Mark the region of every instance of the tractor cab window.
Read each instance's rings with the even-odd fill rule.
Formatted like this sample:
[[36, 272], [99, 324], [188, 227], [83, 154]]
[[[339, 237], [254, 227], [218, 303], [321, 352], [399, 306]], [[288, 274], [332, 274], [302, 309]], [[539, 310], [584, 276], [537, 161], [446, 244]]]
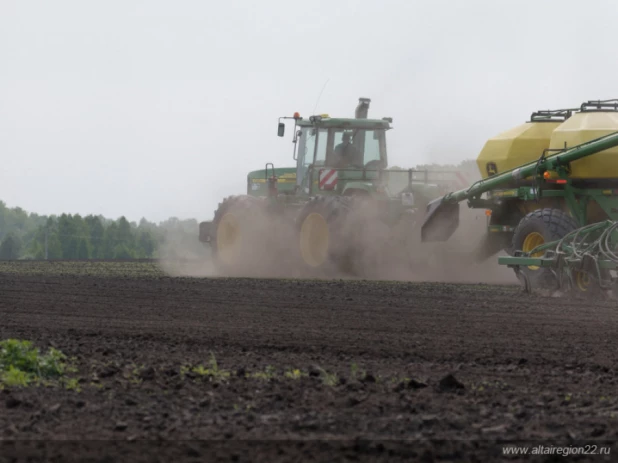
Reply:
[[337, 168], [360, 169], [365, 168], [377, 168], [380, 161], [386, 162], [384, 130], [373, 130], [336, 128], [324, 129], [308, 128], [303, 131], [303, 144], [301, 150], [304, 165], [313, 164], [317, 167], [323, 166]]
[[342, 168], [363, 168], [363, 154], [362, 145], [360, 144], [362, 136], [358, 137], [360, 131], [340, 129], [332, 129], [333, 146], [330, 152], [329, 165]]
[[326, 164], [333, 167], [350, 168], [376, 167], [376, 163], [385, 158], [383, 155], [384, 149], [384, 130], [336, 129], [331, 129], [331, 133], [333, 141], [330, 147], [329, 153]]
[[315, 151], [315, 166], [324, 166], [326, 163], [327, 155], [330, 152], [329, 147], [329, 131], [326, 129], [319, 129], [317, 132], [317, 148]]
[[315, 150], [317, 139], [317, 130], [313, 128], [306, 128], [302, 130], [301, 145], [299, 153], [302, 153], [302, 163], [305, 165], [309, 165], [313, 163]]
[[364, 137], [364, 166], [375, 160], [377, 162], [384, 158], [381, 155], [383, 150], [381, 148], [384, 144], [384, 130], [371, 130], [365, 132]]

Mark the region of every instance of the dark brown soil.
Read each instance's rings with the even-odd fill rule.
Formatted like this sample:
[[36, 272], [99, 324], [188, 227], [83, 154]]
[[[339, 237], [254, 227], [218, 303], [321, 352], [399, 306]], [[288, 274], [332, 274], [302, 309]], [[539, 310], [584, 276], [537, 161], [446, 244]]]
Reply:
[[[549, 446], [597, 445], [597, 452], [617, 439], [618, 308], [615, 302], [584, 303], [574, 300], [524, 295], [518, 286], [505, 286], [339, 281], [168, 278], [159, 276], [107, 276], [0, 273], [0, 339], [16, 338], [33, 340], [42, 350], [54, 345], [77, 361], [80, 391], [56, 387], [5, 388], [0, 394], [0, 446], [0, 460], [29, 455], [51, 461], [83, 460], [98, 461], [200, 461], [216, 458], [244, 461], [434, 460], [493, 461], [502, 459], [505, 442]], [[575, 456], [568, 458], [611, 462], [612, 454]], [[212, 353], [219, 371], [214, 377], [206, 373]], [[558, 461], [565, 457], [554, 456], [540, 458]]]

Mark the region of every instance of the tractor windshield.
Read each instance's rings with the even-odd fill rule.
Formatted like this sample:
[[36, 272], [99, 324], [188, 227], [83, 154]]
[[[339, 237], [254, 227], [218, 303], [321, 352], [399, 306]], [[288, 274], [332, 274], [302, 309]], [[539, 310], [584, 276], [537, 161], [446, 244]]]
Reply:
[[[357, 167], [362, 168], [371, 163], [376, 165], [382, 158], [381, 154], [382, 152], [381, 146], [384, 139], [384, 130], [342, 130], [334, 129], [334, 146], [335, 162], [344, 163], [343, 167]], [[347, 147], [350, 153], [345, 152]]]
[[358, 169], [368, 168], [375, 169], [386, 166], [385, 129], [370, 130], [364, 129], [330, 128], [314, 130], [305, 137], [305, 164], [312, 163], [316, 166], [323, 166], [339, 168]]

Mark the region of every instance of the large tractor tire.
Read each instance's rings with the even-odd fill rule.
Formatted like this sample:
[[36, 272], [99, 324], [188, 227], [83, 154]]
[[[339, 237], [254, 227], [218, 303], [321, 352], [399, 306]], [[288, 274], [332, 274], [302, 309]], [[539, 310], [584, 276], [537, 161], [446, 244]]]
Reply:
[[213, 230], [211, 243], [212, 255], [217, 270], [229, 274], [237, 274], [249, 269], [249, 264], [255, 261], [255, 256], [259, 248], [260, 238], [265, 234], [264, 202], [258, 198], [244, 195], [229, 196], [221, 202], [215, 212], [212, 226]]
[[[529, 252], [538, 246], [550, 242], [559, 240], [572, 231], [578, 228], [577, 221], [565, 212], [559, 209], [544, 208], [528, 213], [518, 224], [513, 234], [512, 249]], [[528, 279], [532, 288], [546, 289], [550, 286], [557, 284], [556, 278], [550, 269], [536, 266], [527, 266], [520, 269]], [[546, 252], [542, 251], [531, 256], [540, 258]]]
[[345, 272], [350, 271], [347, 267], [348, 243], [345, 238], [345, 228], [346, 220], [352, 208], [353, 198], [342, 196], [319, 196], [309, 201], [301, 210], [297, 218], [300, 258], [305, 269], [314, 276], [328, 276], [341, 271]]

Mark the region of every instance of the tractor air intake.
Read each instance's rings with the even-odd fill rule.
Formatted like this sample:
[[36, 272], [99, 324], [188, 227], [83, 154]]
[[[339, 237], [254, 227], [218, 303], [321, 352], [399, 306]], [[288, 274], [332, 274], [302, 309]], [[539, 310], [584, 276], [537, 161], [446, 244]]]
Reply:
[[355, 111], [355, 118], [358, 119], [367, 119], [368, 115], [368, 111], [371, 99], [367, 98], [359, 98], [359, 103]]

